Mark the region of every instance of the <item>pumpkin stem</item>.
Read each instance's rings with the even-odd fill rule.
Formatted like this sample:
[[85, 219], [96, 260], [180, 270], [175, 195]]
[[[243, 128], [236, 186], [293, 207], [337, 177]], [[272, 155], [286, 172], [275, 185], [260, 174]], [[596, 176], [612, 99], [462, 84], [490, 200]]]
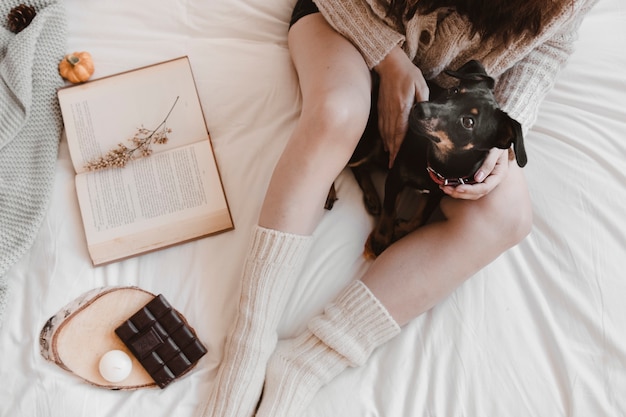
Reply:
[[71, 54], [65, 59], [73, 66], [74, 66], [80, 62], [80, 58], [73, 54]]

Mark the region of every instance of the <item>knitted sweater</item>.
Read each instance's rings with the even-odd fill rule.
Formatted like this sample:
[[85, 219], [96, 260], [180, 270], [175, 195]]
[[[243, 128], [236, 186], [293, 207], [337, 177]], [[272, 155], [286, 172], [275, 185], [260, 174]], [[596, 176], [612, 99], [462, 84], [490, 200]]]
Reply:
[[21, 0], [1, 0], [0, 5], [0, 78], [0, 326], [7, 298], [9, 268], [23, 256], [32, 243], [45, 215], [54, 178], [58, 146], [62, 128], [61, 118], [56, 97], [56, 89], [63, 84], [56, 65], [64, 55], [66, 28], [63, 9], [57, 0], [31, 0], [27, 3], [36, 9], [37, 15], [27, 28], [15, 35], [6, 28], [6, 17], [11, 9], [20, 4]]
[[483, 41], [478, 35], [471, 37], [469, 20], [447, 8], [441, 8], [431, 13], [423, 15], [418, 14], [405, 24], [406, 29], [402, 31], [385, 15], [389, 0], [314, 0], [316, 4], [330, 25], [352, 42], [360, 51], [369, 67], [373, 69], [394, 47], [399, 44], [422, 72], [427, 79], [434, 79], [445, 87], [453, 81], [441, 73], [446, 69], [456, 69], [471, 59], [480, 60], [490, 75], [497, 79], [495, 95], [504, 110], [512, 117], [522, 124], [525, 133], [536, 120], [538, 105], [553, 85], [557, 74], [573, 50], [578, 28], [584, 15], [598, 0], [565, 0], [561, 11], [549, 22], [537, 37], [523, 36], [515, 40], [508, 46], [493, 40]]

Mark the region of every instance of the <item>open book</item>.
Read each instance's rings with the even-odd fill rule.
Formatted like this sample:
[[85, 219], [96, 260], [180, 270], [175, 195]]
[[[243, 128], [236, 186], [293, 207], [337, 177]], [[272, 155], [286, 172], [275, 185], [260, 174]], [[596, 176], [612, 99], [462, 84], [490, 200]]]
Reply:
[[[224, 192], [188, 58], [183, 57], [61, 89], [58, 93], [71, 159], [76, 173], [76, 188], [90, 256], [95, 266], [234, 228]], [[141, 130], [148, 132], [158, 129], [167, 135], [167, 143], [151, 145], [152, 155], [131, 160], [122, 168], [116, 167], [91, 171], [85, 166], [122, 144], [130, 148], [135, 147], [130, 140]]]

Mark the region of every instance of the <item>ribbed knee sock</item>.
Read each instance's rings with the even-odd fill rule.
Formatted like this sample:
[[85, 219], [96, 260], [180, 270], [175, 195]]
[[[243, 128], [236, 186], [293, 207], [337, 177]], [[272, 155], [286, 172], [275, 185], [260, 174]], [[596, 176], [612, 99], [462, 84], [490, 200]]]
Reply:
[[255, 230], [244, 268], [240, 301], [238, 313], [233, 329], [226, 343], [224, 357], [219, 368], [213, 392], [200, 415], [204, 417], [250, 417], [254, 414], [263, 386], [267, 362], [277, 343], [277, 335], [276, 330], [288, 299], [291, 294], [299, 273], [311, 246], [312, 237], [296, 235], [258, 227]]
[[333, 303], [328, 306], [323, 314], [312, 319], [307, 330], [296, 338], [279, 342], [276, 350], [269, 360], [262, 400], [256, 417], [293, 417], [301, 415], [321, 388], [348, 367], [355, 367], [364, 364], [374, 349], [392, 338], [400, 332], [400, 328], [382, 304], [361, 281], [355, 281], [348, 286]]

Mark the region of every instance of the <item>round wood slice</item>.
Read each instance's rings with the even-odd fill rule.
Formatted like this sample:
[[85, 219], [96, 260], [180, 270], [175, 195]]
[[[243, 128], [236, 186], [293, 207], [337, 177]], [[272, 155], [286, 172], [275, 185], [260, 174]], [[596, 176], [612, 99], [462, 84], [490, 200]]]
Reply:
[[[148, 387], [157, 387], [156, 383], [115, 333], [115, 329], [156, 296], [152, 293], [133, 287], [104, 287], [87, 292], [66, 306], [47, 321], [40, 333], [40, 349], [43, 357], [96, 386], [116, 390], [130, 390]], [[114, 348], [128, 353], [132, 361], [132, 372], [125, 380], [115, 383], [108, 382], [99, 373], [98, 366], [101, 356]]]

